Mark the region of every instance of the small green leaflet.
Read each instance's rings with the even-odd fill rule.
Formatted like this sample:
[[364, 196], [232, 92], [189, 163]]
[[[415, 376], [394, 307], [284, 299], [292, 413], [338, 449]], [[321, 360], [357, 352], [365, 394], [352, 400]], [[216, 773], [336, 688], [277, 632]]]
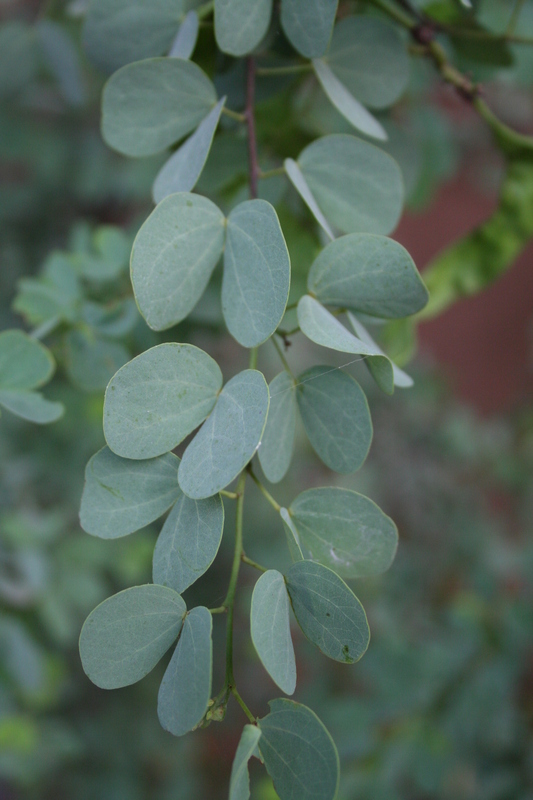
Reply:
[[230, 782], [229, 796], [229, 800], [249, 800], [250, 794], [248, 764], [249, 759], [256, 754], [257, 745], [261, 737], [261, 731], [256, 725], [246, 725], [243, 730], [232, 766]]
[[195, 186], [207, 160], [215, 132], [218, 125], [226, 97], [223, 97], [200, 124], [197, 129], [170, 157], [161, 169], [156, 178], [153, 187], [153, 197], [156, 204], [160, 203], [166, 196], [179, 192], [190, 192]]
[[109, 598], [95, 608], [84, 623], [81, 633], [79, 646], [83, 669], [94, 684], [104, 689], [114, 689], [135, 683], [151, 671], [179, 635], [186, 611], [186, 606], [180, 595], [166, 587], [148, 584], [127, 589]]
[[338, 754], [334, 743], [328, 731], [312, 710], [302, 705], [286, 699], [277, 699], [269, 702], [270, 713], [258, 722], [261, 733], [259, 749], [264, 759], [265, 766], [274, 783], [274, 787], [281, 800], [334, 800], [338, 789], [340, 768]]
[[326, 655], [337, 661], [350, 664], [359, 660], [365, 652], [369, 643], [370, 633], [365, 612], [360, 602], [350, 589], [336, 573], [321, 564], [307, 560], [294, 563], [289, 569], [286, 575], [287, 587], [296, 618], [305, 636]]
[[[376, 347], [391, 364], [392, 370], [393, 385], [402, 388], [408, 388], [414, 385], [411, 377], [392, 362], [381, 350], [364, 327], [352, 312], [348, 312], [347, 317], [353, 329], [358, 337], [372, 346]], [[384, 360], [377, 357], [370, 357], [364, 360], [371, 373], [380, 387], [385, 391], [388, 391], [383, 384], [383, 372], [381, 362]]]
[[308, 275], [308, 288], [322, 303], [349, 307], [372, 316], [388, 318], [401, 318], [415, 313], [423, 308], [428, 300], [428, 292], [409, 253], [397, 242], [384, 236], [365, 234], [352, 234], [340, 238], [327, 245], [315, 260]]
[[176, 142], [189, 133], [201, 122], [217, 102], [215, 89], [211, 81], [199, 67], [190, 61], [176, 58], [154, 58], [132, 63], [115, 72], [104, 88], [102, 110], [102, 134], [108, 145], [122, 153], [132, 156], [146, 156], [160, 152]]
[[152, 348], [139, 355], [119, 370], [111, 380], [106, 391], [104, 403], [104, 433], [108, 445], [113, 452], [125, 458], [136, 459], [147, 459], [169, 452], [175, 447], [205, 419], [214, 407], [222, 382], [222, 374], [216, 362], [205, 352], [189, 344], [165, 343]]
[[281, 508], [280, 513], [287, 539], [287, 542], [290, 554], [293, 561], [303, 560], [304, 556], [302, 552], [299, 534], [286, 508]]
[[150, 327], [155, 330], [164, 330], [178, 323], [190, 313], [203, 293], [223, 250], [225, 233], [225, 217], [214, 203], [203, 196], [184, 192], [170, 195], [159, 204], [141, 227], [134, 242], [131, 260], [131, 275], [134, 292], [140, 310]]
[[40, 424], [47, 424], [56, 421], [63, 415], [65, 410], [62, 403], [50, 401], [44, 398], [40, 393], [31, 391], [5, 390], [0, 389], [0, 405], [12, 413], [28, 421]]
[[263, 471], [267, 479], [272, 483], [277, 483], [282, 480], [289, 468], [293, 453], [294, 447], [296, 427], [296, 412], [295, 383], [289, 374], [285, 370], [275, 377], [269, 385], [270, 403], [267, 421], [258, 453], [259, 460]]
[[268, 570], [259, 579], [254, 588], [251, 605], [251, 638], [261, 662], [272, 679], [282, 691], [289, 695], [293, 694], [296, 687], [296, 667], [294, 651], [290, 632], [289, 601], [283, 575], [275, 570]]
[[264, 37], [268, 29], [272, 12], [273, 0], [215, 0], [214, 7], [215, 36], [219, 48], [224, 52], [238, 57], [252, 52]]
[[403, 180], [400, 168], [392, 157], [376, 146], [348, 134], [333, 134], [316, 140], [306, 147], [298, 157], [298, 163], [310, 190], [329, 223], [345, 233], [364, 232], [380, 234], [388, 234], [397, 226], [403, 206], [404, 194]]
[[297, 51], [307, 58], [315, 58], [323, 55], [327, 48], [329, 43], [338, 5], [338, 0], [282, 0], [281, 7], [281, 23], [286, 36]]
[[206, 572], [216, 556], [221, 542], [224, 524], [224, 509], [220, 495], [201, 500], [193, 500], [181, 493], [175, 477], [177, 491], [179, 497], [166, 520], [156, 543], [153, 558], [153, 583], [169, 586], [180, 594]]
[[318, 488], [304, 491], [291, 504], [290, 513], [301, 539], [312, 559], [329, 567], [342, 577], [350, 579], [380, 574], [390, 567], [397, 549], [398, 533], [394, 522], [369, 498], [350, 490], [339, 488]]
[[343, 352], [365, 355], [379, 355], [378, 350], [352, 334], [326, 309], [319, 302], [309, 295], [304, 295], [298, 303], [297, 310], [298, 321], [302, 332], [312, 341], [324, 347]]
[[199, 30], [199, 18], [197, 13], [192, 9], [185, 16], [179, 28], [178, 32], [169, 52], [167, 56], [185, 59], [190, 59], [196, 46]]
[[120, 342], [113, 342], [94, 335], [94, 331], [87, 331], [81, 328], [69, 331], [64, 340], [66, 369], [73, 383], [86, 392], [98, 392], [103, 391], [114, 373], [130, 359], [130, 353]]
[[186, 449], [178, 473], [178, 479], [183, 492], [193, 499], [202, 499], [216, 494], [234, 480], [251, 459], [261, 442], [269, 407], [269, 390], [263, 375], [257, 370], [245, 370], [230, 380], [219, 395], [212, 413]]
[[290, 282], [290, 258], [276, 212], [268, 202], [258, 199], [241, 202], [228, 216], [222, 291], [222, 306], [225, 320], [230, 332], [243, 347], [255, 347], [267, 340], [273, 333], [283, 318], [288, 297]]
[[300, 375], [297, 390], [297, 398], [300, 414], [308, 437], [316, 453], [329, 468], [339, 473], [346, 474], [356, 471], [362, 466], [369, 452], [373, 431], [369, 408], [365, 394], [355, 379], [340, 370], [322, 366], [315, 366]]
[[196, 607], [186, 614], [183, 626], [176, 648], [165, 673], [158, 693], [158, 717], [163, 728], [176, 736], [181, 736], [195, 728], [202, 719], [206, 712], [211, 693], [212, 671], [212, 616], [206, 607]]
[[[134, 460], [121, 458], [113, 453], [108, 447], [104, 447], [89, 460], [85, 473], [85, 483], [81, 500], [80, 519], [81, 526], [86, 532], [104, 539], [112, 539], [124, 536], [140, 529], [159, 518], [177, 499], [181, 493], [177, 481], [179, 459], [170, 453], [148, 460]], [[153, 577], [155, 583], [166, 583]]]
[[289, 158], [284, 161], [284, 168], [291, 182], [312, 213], [315, 218], [329, 238], [333, 240], [335, 236], [328, 222], [324, 216], [313, 195], [297, 162]]
[[76, 272], [74, 262], [61, 253], [55, 251], [46, 260], [41, 275], [37, 278], [26, 278], [19, 281], [18, 292], [13, 307], [17, 312], [22, 314], [29, 323], [38, 324], [53, 319], [64, 320], [72, 323], [76, 321], [79, 313], [79, 307], [82, 295], [78, 278]]

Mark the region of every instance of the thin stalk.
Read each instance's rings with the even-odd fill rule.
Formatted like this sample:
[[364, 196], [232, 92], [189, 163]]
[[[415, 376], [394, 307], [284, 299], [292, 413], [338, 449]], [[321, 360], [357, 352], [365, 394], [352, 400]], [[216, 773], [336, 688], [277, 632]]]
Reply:
[[61, 323], [61, 318], [58, 316], [56, 316], [44, 322], [39, 326], [35, 328], [32, 332], [30, 332], [29, 336], [34, 339], [40, 340], [44, 338], [54, 331]]
[[216, 614], [227, 613], [227, 609], [225, 605], [214, 608], [212, 608], [208, 609], [209, 612], [214, 615]]
[[284, 75], [297, 74], [310, 71], [313, 69], [311, 61], [304, 64], [288, 65], [286, 66], [257, 68], [256, 72], [257, 76], [271, 76]]
[[248, 368], [251, 369], [256, 369], [257, 365], [258, 355], [258, 347], [255, 347], [250, 349], [249, 362], [249, 364]]
[[241, 560], [246, 564], [264, 573], [268, 570], [267, 569], [256, 562], [249, 558], [243, 553], [241, 556]]
[[250, 56], [246, 59], [247, 69], [245, 118], [248, 129], [248, 147], [249, 169], [249, 181], [250, 197], [255, 200], [258, 196], [259, 165], [258, 161], [254, 106], [255, 102], [255, 80], [256, 70], [254, 58]]
[[248, 465], [248, 473], [263, 495], [272, 507], [279, 513], [281, 507], [264, 486], [254, 473], [251, 465]]
[[238, 499], [238, 495], [236, 492], [232, 492], [224, 490], [220, 490], [219, 494], [229, 499], [236, 500]]
[[226, 597], [222, 605], [227, 609], [226, 650], [226, 678], [225, 685], [233, 692], [235, 682], [233, 668], [233, 641], [234, 607], [235, 596], [243, 548], [243, 518], [244, 496], [246, 477], [244, 470], [240, 476], [237, 488], [238, 495], [236, 515], [235, 544], [233, 562], [229, 585]]
[[279, 167], [264, 171], [262, 170], [259, 171], [259, 179], [266, 179], [278, 176], [285, 175], [286, 172], [284, 167]]
[[252, 724], [256, 724], [257, 721], [248, 707], [242, 698], [235, 686], [233, 686], [231, 690], [237, 701], [243, 710], [249, 720]]
[[246, 115], [233, 111], [229, 108], [223, 107], [222, 112], [227, 116], [232, 119], [242, 123], [246, 122]]
[[276, 340], [275, 337], [271, 337], [271, 341], [274, 346], [283, 365], [285, 369], [295, 381], [295, 377], [282, 350]]

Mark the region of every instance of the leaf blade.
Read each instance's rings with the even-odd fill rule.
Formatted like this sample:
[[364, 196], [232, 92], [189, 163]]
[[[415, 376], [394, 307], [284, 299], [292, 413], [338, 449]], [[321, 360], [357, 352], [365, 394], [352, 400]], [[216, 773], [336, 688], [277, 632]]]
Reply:
[[215, 0], [214, 12], [215, 35], [218, 46], [224, 52], [238, 57], [251, 53], [264, 37], [268, 29], [272, 12], [272, 0]]
[[248, 762], [255, 753], [259, 741], [261, 737], [261, 731], [256, 725], [246, 725], [243, 730], [232, 765], [229, 793], [229, 800], [249, 800], [250, 794], [248, 766]]
[[258, 457], [264, 474], [271, 483], [277, 483], [283, 479], [290, 466], [294, 448], [296, 429], [296, 413], [297, 409], [294, 382], [290, 375], [285, 371], [278, 374], [269, 384], [270, 404], [266, 425], [262, 438], [261, 446], [258, 451]]
[[253, 591], [251, 605], [251, 638], [261, 662], [272, 679], [282, 691], [289, 695], [293, 694], [296, 687], [296, 667], [294, 651], [290, 632], [289, 601], [283, 575], [276, 570], [268, 570], [257, 581]]
[[314, 58], [323, 55], [328, 45], [333, 27], [338, 4], [338, 0], [284, 0], [281, 7], [281, 21], [282, 27], [291, 44], [304, 56], [308, 58]]

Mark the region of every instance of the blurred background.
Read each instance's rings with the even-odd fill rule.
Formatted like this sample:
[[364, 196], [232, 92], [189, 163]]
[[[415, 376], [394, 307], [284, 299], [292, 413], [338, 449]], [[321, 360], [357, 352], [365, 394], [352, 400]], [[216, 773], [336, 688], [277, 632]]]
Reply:
[[[108, 693], [93, 686], [82, 672], [77, 647], [81, 623], [96, 604], [121, 588], [149, 581], [157, 525], [121, 540], [101, 541], [82, 532], [77, 519], [86, 461], [104, 443], [101, 424], [104, 387], [114, 371], [134, 355], [164, 339], [147, 329], [132, 300], [126, 264], [134, 233], [151, 209], [150, 187], [163, 159], [126, 160], [107, 149], [99, 134], [99, 98], [104, 78], [87, 62], [80, 45], [80, 23], [87, 3], [0, 1], [0, 328], [31, 328], [56, 320], [46, 340], [59, 365], [46, 395], [66, 404], [65, 416], [52, 426], [35, 426], [3, 412], [0, 422], [0, 800], [190, 800], [226, 797], [230, 768], [244, 720], [239, 709], [231, 707], [225, 721], [178, 740], [163, 731], [157, 719], [156, 695], [164, 664], [136, 686]], [[314, 455], [300, 430], [291, 477], [271, 491], [285, 505], [305, 487], [335, 484], [357, 489], [373, 498], [398, 524], [401, 544], [393, 567], [383, 577], [352, 582], [368, 613], [373, 638], [366, 656], [351, 669], [324, 659], [294, 630], [299, 681], [296, 699], [311, 705], [329, 728], [339, 748], [342, 766], [341, 800], [533, 800], [533, 271], [531, 246], [495, 284], [419, 327], [417, 356], [409, 366], [416, 387], [387, 398], [374, 387], [361, 364], [351, 368], [368, 395], [376, 434], [368, 461], [356, 476], [333, 476]], [[434, 255], [488, 217], [495, 208], [504, 166], [482, 121], [426, 67], [413, 59], [412, 87], [390, 119], [391, 147], [405, 174], [409, 207], [395, 235], [410, 251], [421, 270]], [[295, 86], [290, 80], [276, 94], [267, 80], [259, 91], [258, 128], [273, 143], [265, 158], [296, 154], [311, 136], [345, 130], [345, 124], [305, 80]], [[513, 127], [533, 134], [533, 48], [515, 47], [512, 67], [465, 63], [484, 79], [491, 106]], [[218, 136], [198, 189], [228, 208], [246, 196], [246, 151], [230, 121]], [[281, 179], [262, 188], [279, 212], [293, 262], [293, 296], [298, 298], [319, 243], [308, 215]], [[245, 367], [241, 350], [225, 335], [213, 286], [186, 322], [165, 336], [198, 344], [217, 358], [226, 378]], [[256, 714], [264, 714], [275, 691], [251, 647], [247, 618], [255, 573], [244, 566], [237, 612], [237, 678], [241, 692]], [[287, 563], [283, 532], [276, 516], [251, 486], [244, 533], [247, 554], [270, 567]], [[233, 538], [227, 534], [213, 568], [186, 594], [215, 607], [226, 592]], [[286, 356], [300, 369], [316, 361], [321, 350], [295, 336]], [[252, 769], [252, 800], [271, 800], [276, 795], [257, 762]], [[222, 680], [223, 626], [215, 624], [215, 686]], [[265, 345], [258, 364], [270, 380], [278, 370], [275, 352]], [[213, 32], [203, 28], [197, 60], [209, 64]], [[523, 29], [533, 36], [533, 13], [526, 13]], [[236, 80], [227, 64], [226, 85]]]

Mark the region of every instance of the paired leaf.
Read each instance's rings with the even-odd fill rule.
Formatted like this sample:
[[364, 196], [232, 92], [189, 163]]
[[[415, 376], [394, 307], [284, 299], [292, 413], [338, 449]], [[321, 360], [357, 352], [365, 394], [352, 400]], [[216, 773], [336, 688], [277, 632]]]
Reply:
[[104, 432], [107, 443], [113, 452], [125, 458], [136, 459], [152, 458], [172, 450], [207, 417], [213, 408], [222, 383], [222, 375], [216, 362], [203, 351], [189, 344], [165, 343], [150, 349], [135, 358], [117, 372], [107, 387], [104, 404]]
[[93, 610], [83, 625], [80, 637], [80, 652], [83, 668], [90, 679], [100, 688], [112, 689], [134, 684], [152, 670], [180, 633], [186, 609], [185, 603], [177, 593], [166, 587], [149, 584], [127, 589], [107, 599]]
[[220, 394], [212, 413], [186, 449], [179, 469], [178, 478], [183, 492], [193, 499], [200, 499], [212, 496], [228, 485], [242, 470], [251, 459], [260, 444], [266, 421], [269, 404], [269, 390], [263, 375], [255, 370], [245, 370], [230, 380]]
[[259, 578], [254, 588], [251, 605], [251, 638], [260, 660], [273, 681], [287, 694], [293, 694], [296, 686], [296, 667], [294, 651], [290, 632], [289, 601], [283, 575], [275, 570], [268, 570]]
[[168, 54], [171, 57], [186, 59], [191, 58], [196, 46], [199, 30], [199, 18], [197, 13], [193, 9], [187, 13], [182, 22]]
[[286, 699], [278, 699], [270, 702], [270, 713], [258, 722], [261, 733], [259, 748], [264, 759], [266, 768], [274, 783], [274, 787], [281, 800], [332, 800], [336, 797], [339, 781], [339, 759], [335, 745], [329, 733], [317, 716], [307, 707]]
[[386, 237], [367, 234], [352, 234], [340, 238], [328, 244], [315, 260], [308, 275], [308, 288], [322, 303], [349, 307], [373, 316], [389, 318], [398, 318], [414, 314], [427, 304], [428, 292], [409, 253], [397, 242]]
[[25, 420], [39, 424], [47, 424], [58, 420], [64, 413], [65, 409], [62, 403], [47, 400], [40, 393], [32, 391], [6, 390], [0, 389], [0, 405], [12, 413]]
[[303, 333], [312, 341], [322, 346], [343, 352], [365, 355], [379, 355], [378, 350], [352, 334], [326, 309], [319, 302], [309, 295], [304, 295], [299, 301], [297, 309], [298, 322]]
[[[85, 473], [85, 483], [81, 501], [80, 524], [86, 532], [104, 539], [113, 539], [127, 535], [144, 527], [159, 518], [177, 499], [181, 493], [177, 482], [178, 458], [170, 453], [148, 460], [129, 460], [115, 455], [108, 447], [104, 447], [89, 460]], [[154, 576], [154, 583], [165, 583]]]
[[264, 37], [268, 29], [272, 12], [273, 0], [215, 0], [214, 9], [215, 36], [218, 45], [221, 50], [231, 55], [239, 57], [252, 52]]
[[263, 471], [267, 479], [272, 483], [276, 483], [282, 480], [289, 468], [293, 453], [294, 447], [296, 427], [296, 414], [297, 410], [295, 394], [295, 383], [289, 374], [284, 371], [275, 377], [269, 385], [270, 399], [270, 405], [266, 424], [258, 454], [259, 460]]
[[338, 5], [338, 0], [283, 0], [281, 7], [281, 22], [284, 32], [291, 43], [304, 57], [313, 58], [323, 55], [327, 48], [331, 35]]
[[301, 544], [299, 534], [286, 508], [280, 508], [280, 515], [282, 519], [287, 539], [287, 542], [290, 554], [293, 561], [303, 560], [304, 556], [301, 548]]
[[215, 89], [211, 81], [197, 65], [189, 61], [175, 58], [154, 58], [132, 63], [115, 72], [104, 88], [102, 111], [102, 133], [109, 146], [129, 156], [146, 156], [160, 152], [193, 130], [205, 117], [217, 101]]
[[248, 764], [251, 757], [256, 754], [258, 743], [261, 737], [261, 731], [256, 725], [246, 725], [243, 730], [232, 766], [230, 781], [229, 796], [229, 800], [249, 800], [250, 794]]
[[337, 574], [330, 569], [316, 562], [306, 560], [294, 563], [289, 569], [286, 575], [286, 584], [296, 618], [305, 636], [326, 655], [337, 661], [351, 664], [359, 660], [367, 649], [369, 643], [370, 633], [365, 612], [360, 602], [351, 590]]
[[302, 542], [313, 559], [329, 567], [344, 578], [356, 578], [379, 574], [387, 570], [393, 561], [397, 549], [398, 535], [394, 522], [370, 499], [350, 490], [338, 488], [318, 488], [304, 491], [291, 503], [290, 514]]
[[184, 192], [167, 196], [155, 209], [140, 229], [134, 242], [131, 263], [131, 275], [134, 292], [140, 310], [150, 327], [156, 330], [164, 330], [178, 323], [190, 313], [200, 298], [222, 253], [225, 233], [225, 220], [223, 214], [213, 202], [199, 195]]
[[0, 333], [0, 388], [4, 390], [30, 390], [42, 385], [50, 379], [54, 371], [54, 361], [49, 351], [39, 342], [19, 330], [8, 330]]
[[222, 306], [225, 320], [230, 332], [243, 347], [255, 347], [268, 339], [277, 328], [284, 314], [289, 292], [290, 280], [290, 258], [277, 215], [273, 207], [264, 200], [254, 199], [240, 204], [232, 210], [228, 218], [226, 244], [224, 255], [224, 272], [222, 288]]
[[413, 381], [411, 377], [397, 366], [386, 356], [354, 314], [347, 312], [348, 319], [353, 329], [358, 337], [369, 345], [376, 348], [382, 355], [367, 357], [365, 360], [367, 367], [379, 386], [386, 392], [391, 394], [394, 386], [405, 388], [413, 386]]
[[193, 500], [181, 493], [175, 476], [177, 492], [179, 496], [162, 529], [155, 546], [153, 558], [153, 582], [168, 586], [181, 593], [205, 573], [217, 555], [222, 536], [224, 524], [224, 509], [220, 495], [201, 500]]
[[210, 151], [214, 136], [226, 98], [224, 96], [202, 121], [195, 132], [173, 153], [161, 169], [156, 178], [153, 187], [153, 197], [156, 204], [160, 203], [166, 196], [179, 192], [189, 192], [193, 189], [201, 174]]
[[337, 472], [345, 474], [353, 472], [361, 467], [368, 454], [372, 438], [372, 423], [366, 396], [355, 379], [340, 370], [327, 367], [316, 366], [300, 375], [297, 390], [297, 399], [300, 412], [307, 435], [316, 453], [329, 468]]
[[158, 717], [163, 728], [176, 736], [180, 736], [195, 728], [205, 715], [210, 697], [212, 677], [212, 616], [206, 607], [196, 607], [186, 614], [177, 646], [163, 678], [158, 695]]
[[330, 239], [334, 240], [335, 236], [328, 222], [324, 216], [313, 195], [297, 162], [289, 158], [284, 161], [284, 168], [291, 182], [306, 204], [319, 224]]
[[73, 323], [78, 315], [81, 298], [81, 290], [73, 262], [61, 253], [55, 252], [48, 257], [43, 268], [42, 275], [37, 278], [24, 278], [19, 283], [19, 290], [13, 306], [15, 310], [23, 315], [30, 324], [38, 324], [55, 318]]

